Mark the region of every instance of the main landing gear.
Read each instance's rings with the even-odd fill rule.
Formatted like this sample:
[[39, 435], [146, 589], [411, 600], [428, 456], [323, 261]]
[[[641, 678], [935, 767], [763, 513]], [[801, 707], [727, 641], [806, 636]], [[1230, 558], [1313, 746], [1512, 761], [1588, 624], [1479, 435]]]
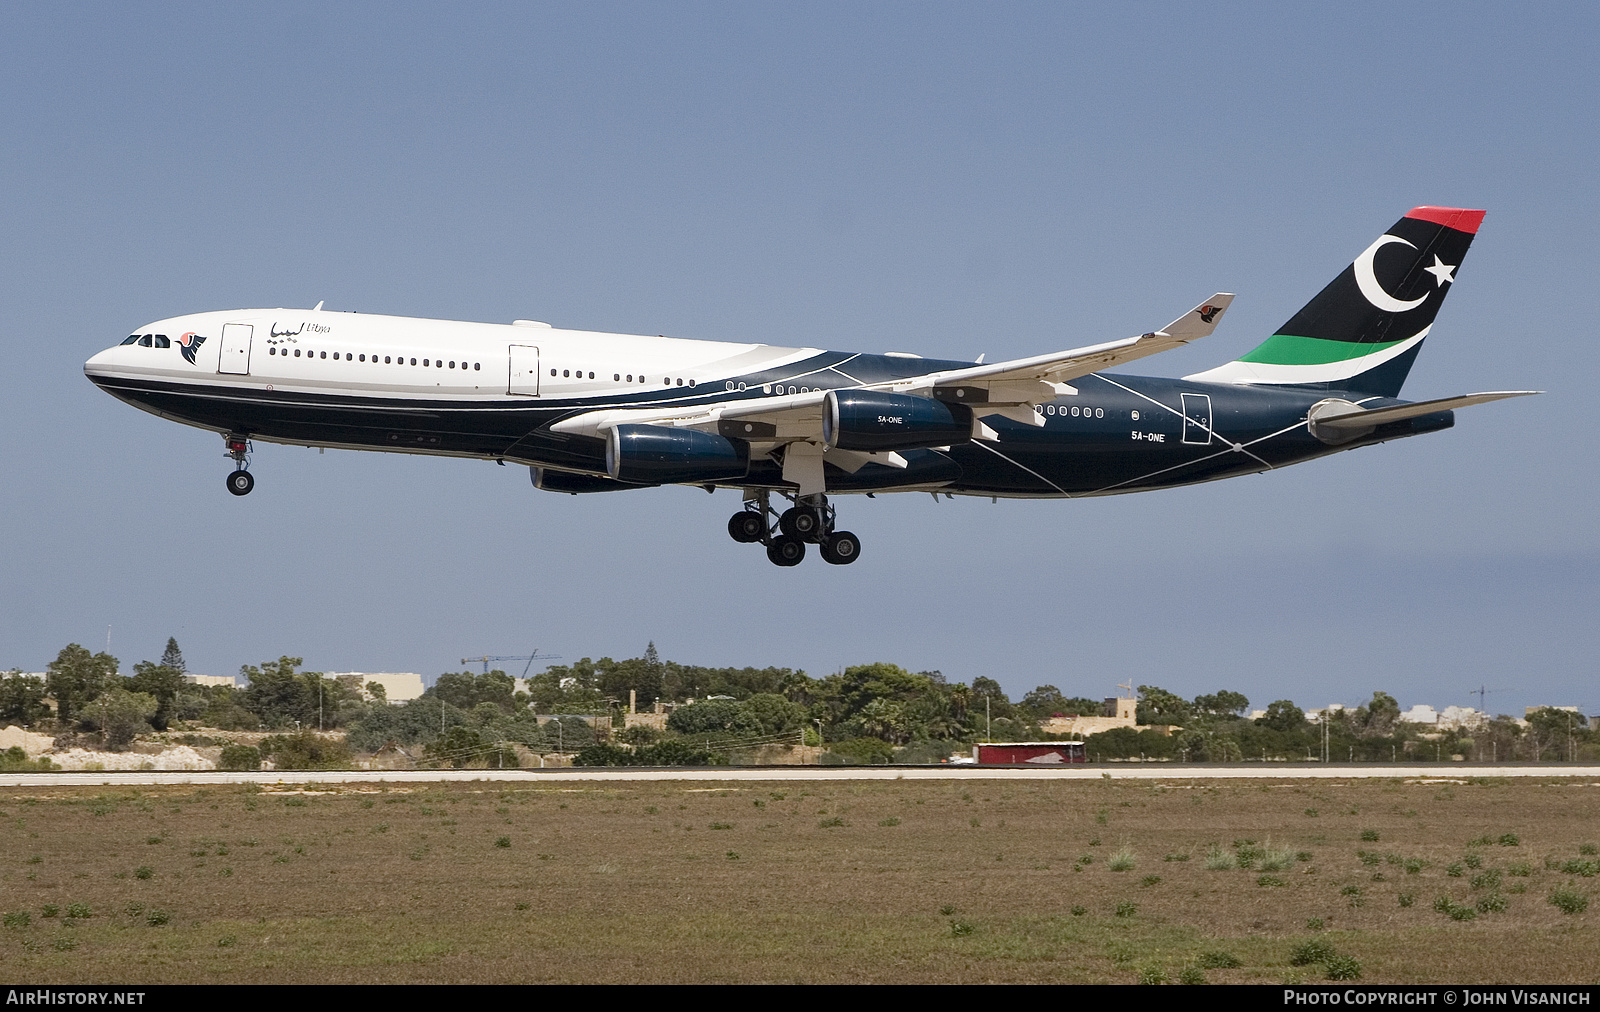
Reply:
[[745, 508], [731, 517], [728, 523], [729, 534], [737, 543], [765, 543], [769, 560], [780, 567], [797, 566], [805, 557], [807, 543], [818, 544], [823, 560], [834, 565], [845, 565], [855, 561], [860, 551], [860, 541], [852, 532], [835, 530], [835, 511], [822, 494], [792, 499], [794, 506], [779, 515], [770, 505], [770, 492], [760, 489], [752, 499], [746, 501]]
[[247, 471], [250, 448], [248, 437], [229, 433], [225, 438], [227, 454], [234, 462], [236, 468], [226, 479], [228, 491], [237, 497], [249, 494], [254, 486], [253, 476]]

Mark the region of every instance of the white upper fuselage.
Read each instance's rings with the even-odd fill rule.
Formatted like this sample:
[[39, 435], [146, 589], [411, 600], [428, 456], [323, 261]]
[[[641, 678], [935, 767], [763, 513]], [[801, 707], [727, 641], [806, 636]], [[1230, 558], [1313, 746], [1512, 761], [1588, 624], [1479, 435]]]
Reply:
[[[819, 350], [564, 330], [537, 324], [500, 325], [320, 311], [278, 309], [213, 312], [171, 318], [139, 328], [138, 336], [165, 336], [168, 348], [123, 343], [96, 354], [84, 366], [89, 377], [171, 380], [193, 385], [314, 393], [336, 392], [405, 399], [519, 400], [530, 397], [561, 401], [657, 392], [677, 398], [691, 388], [704, 393], [707, 380], [764, 369], [813, 358]], [[224, 329], [248, 342], [247, 351], [233, 350], [234, 365], [223, 366]], [[179, 339], [187, 333], [205, 337], [192, 364], [184, 357]], [[512, 348], [517, 348], [523, 374], [512, 376]]]

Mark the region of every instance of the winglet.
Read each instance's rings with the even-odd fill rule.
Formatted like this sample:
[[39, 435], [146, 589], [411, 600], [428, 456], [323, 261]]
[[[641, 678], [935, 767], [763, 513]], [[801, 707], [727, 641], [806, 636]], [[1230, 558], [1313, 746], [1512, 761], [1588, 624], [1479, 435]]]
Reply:
[[1234, 297], [1232, 293], [1217, 293], [1162, 329], [1159, 333], [1182, 342], [1188, 342], [1208, 336], [1213, 332]]

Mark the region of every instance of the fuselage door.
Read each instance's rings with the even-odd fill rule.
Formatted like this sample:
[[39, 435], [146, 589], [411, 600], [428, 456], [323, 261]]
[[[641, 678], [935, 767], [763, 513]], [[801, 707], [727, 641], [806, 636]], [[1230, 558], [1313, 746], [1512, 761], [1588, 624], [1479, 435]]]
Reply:
[[250, 370], [250, 354], [253, 331], [253, 325], [237, 324], [225, 324], [222, 329], [218, 372], [226, 374], [248, 375]]
[[539, 347], [523, 345], [510, 345], [509, 350], [509, 367], [508, 394], [514, 395], [539, 396]]
[[1182, 440], [1183, 444], [1208, 445], [1212, 440], [1212, 410], [1210, 396], [1206, 394], [1182, 393], [1184, 421]]

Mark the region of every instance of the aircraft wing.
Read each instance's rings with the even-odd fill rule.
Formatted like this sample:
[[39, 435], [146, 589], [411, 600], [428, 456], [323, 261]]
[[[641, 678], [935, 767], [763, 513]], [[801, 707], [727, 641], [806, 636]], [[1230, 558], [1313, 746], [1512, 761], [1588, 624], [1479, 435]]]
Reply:
[[[926, 396], [971, 406], [975, 419], [998, 414], [1032, 426], [1045, 424], [1035, 405], [1071, 391], [1068, 380], [1174, 348], [1212, 333], [1234, 296], [1219, 292], [1162, 329], [1126, 339], [1045, 355], [943, 371], [867, 385], [867, 389]], [[866, 454], [822, 447], [825, 390], [685, 408], [599, 410], [564, 419], [551, 427], [558, 431], [597, 435], [618, 424], [647, 424], [688, 427], [748, 441], [756, 453], [783, 447], [785, 479], [798, 482], [804, 492], [822, 490], [822, 458], [853, 472], [870, 460], [904, 468], [906, 462], [895, 453]], [[975, 420], [973, 438], [997, 439], [996, 431]]]
[[978, 417], [996, 413], [1034, 426], [1043, 424], [1033, 405], [1071, 391], [1064, 385], [1073, 379], [1174, 348], [1212, 334], [1234, 297], [1231, 293], [1217, 293], [1163, 328], [1134, 337], [1051, 354], [939, 372], [886, 384], [875, 384], [875, 388], [926, 395], [971, 406]]

